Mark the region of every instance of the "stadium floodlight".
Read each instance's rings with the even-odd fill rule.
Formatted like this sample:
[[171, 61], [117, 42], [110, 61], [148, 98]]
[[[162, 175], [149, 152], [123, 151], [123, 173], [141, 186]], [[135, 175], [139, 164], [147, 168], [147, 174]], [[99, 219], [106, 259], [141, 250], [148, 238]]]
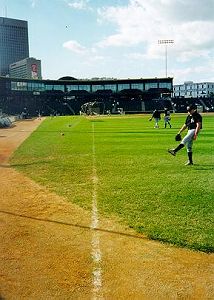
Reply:
[[166, 79], [167, 77], [167, 48], [168, 44], [173, 44], [174, 42], [174, 40], [170, 39], [160, 39], [162, 40], [158, 40], [158, 44], [164, 44], [165, 46], [165, 59], [166, 73]]

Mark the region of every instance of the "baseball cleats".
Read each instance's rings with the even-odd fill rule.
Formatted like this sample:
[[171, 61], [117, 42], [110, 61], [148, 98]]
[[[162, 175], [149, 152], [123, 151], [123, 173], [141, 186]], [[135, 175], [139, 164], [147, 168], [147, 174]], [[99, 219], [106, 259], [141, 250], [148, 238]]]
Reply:
[[187, 166], [192, 165], [193, 165], [193, 162], [188, 161], [185, 165]]
[[169, 153], [174, 156], [176, 155], [176, 153], [174, 149], [168, 149], [168, 153]]

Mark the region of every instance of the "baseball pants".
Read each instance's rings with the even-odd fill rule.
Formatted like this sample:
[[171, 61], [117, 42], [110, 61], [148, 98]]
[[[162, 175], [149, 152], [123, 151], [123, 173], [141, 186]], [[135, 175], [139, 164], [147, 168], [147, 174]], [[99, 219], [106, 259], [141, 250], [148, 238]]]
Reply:
[[187, 152], [192, 152], [192, 150], [193, 138], [195, 133], [195, 129], [192, 129], [188, 130], [188, 131], [185, 137], [182, 139], [181, 144], [184, 144], [186, 146], [187, 150]]

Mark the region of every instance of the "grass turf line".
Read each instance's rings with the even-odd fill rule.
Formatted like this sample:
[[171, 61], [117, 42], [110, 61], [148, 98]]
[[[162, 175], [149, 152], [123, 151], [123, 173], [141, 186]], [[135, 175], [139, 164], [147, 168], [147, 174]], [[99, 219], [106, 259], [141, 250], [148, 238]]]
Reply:
[[11, 161], [12, 165], [36, 181], [46, 186], [51, 190], [73, 202], [87, 209], [91, 209], [92, 185], [92, 138], [91, 123], [94, 122], [97, 174], [99, 179], [98, 192], [97, 196], [99, 212], [108, 216], [118, 216], [121, 221], [152, 239], [171, 243], [176, 245], [206, 252], [213, 252], [214, 248], [213, 214], [214, 186], [214, 161], [213, 157], [214, 117], [205, 113], [203, 120], [203, 129], [193, 147], [195, 166], [183, 166], [187, 158], [186, 150], [181, 150], [174, 158], [167, 153], [167, 149], [176, 146], [174, 136], [185, 120], [185, 115], [172, 115], [172, 121], [173, 129], [165, 128], [162, 120], [159, 129], [153, 129], [153, 122], [148, 122], [149, 116], [95, 117], [84, 118], [79, 116], [67, 117], [47, 118], [40, 126], [16, 151]]

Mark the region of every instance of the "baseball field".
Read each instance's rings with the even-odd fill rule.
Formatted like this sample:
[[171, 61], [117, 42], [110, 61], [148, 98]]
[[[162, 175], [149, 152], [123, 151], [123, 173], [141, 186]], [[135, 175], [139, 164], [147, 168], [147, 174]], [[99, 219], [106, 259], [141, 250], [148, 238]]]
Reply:
[[186, 119], [184, 114], [175, 115], [171, 119], [172, 128], [164, 128], [163, 120], [160, 121], [160, 128], [155, 130], [153, 122], [149, 122], [149, 115], [97, 116], [89, 117], [77, 116], [46, 118], [41, 124], [16, 151], [10, 161], [11, 166], [17, 169], [40, 184], [71, 202], [91, 211], [93, 194], [96, 194], [97, 209], [101, 215], [116, 219], [146, 237], [175, 245], [205, 252], [214, 252], [214, 233], [213, 226], [214, 208], [213, 204], [214, 198], [214, 116], [210, 114], [203, 114], [203, 128], [193, 146], [194, 166], [184, 166], [187, 159], [186, 149], [182, 149], [174, 158], [166, 150], [176, 146], [175, 135]]

